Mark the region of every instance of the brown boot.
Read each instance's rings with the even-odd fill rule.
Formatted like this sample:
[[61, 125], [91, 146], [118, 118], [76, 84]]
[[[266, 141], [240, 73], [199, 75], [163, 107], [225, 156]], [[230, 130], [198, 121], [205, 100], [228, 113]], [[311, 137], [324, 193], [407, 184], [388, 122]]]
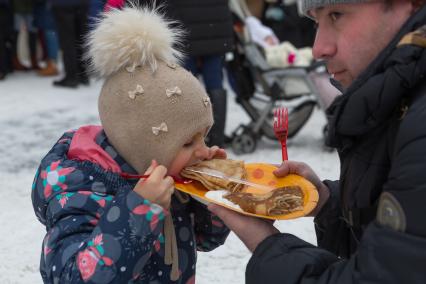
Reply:
[[19, 60], [17, 56], [13, 57], [12, 61], [13, 69], [17, 71], [27, 71], [29, 70], [28, 67], [24, 66]]
[[38, 73], [41, 76], [55, 76], [59, 73], [55, 63], [51, 60], [48, 60], [45, 68], [39, 70]]

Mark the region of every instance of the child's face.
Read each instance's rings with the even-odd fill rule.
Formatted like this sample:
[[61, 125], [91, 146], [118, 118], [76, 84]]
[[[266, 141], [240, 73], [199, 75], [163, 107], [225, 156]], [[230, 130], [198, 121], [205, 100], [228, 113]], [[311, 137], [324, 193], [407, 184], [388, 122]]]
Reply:
[[198, 133], [192, 137], [189, 141], [186, 142], [170, 165], [168, 173], [171, 175], [176, 175], [178, 176], [182, 169], [188, 166], [193, 165], [199, 162], [208, 158], [209, 156], [209, 147], [207, 147], [204, 140], [207, 133], [207, 129], [204, 133]]

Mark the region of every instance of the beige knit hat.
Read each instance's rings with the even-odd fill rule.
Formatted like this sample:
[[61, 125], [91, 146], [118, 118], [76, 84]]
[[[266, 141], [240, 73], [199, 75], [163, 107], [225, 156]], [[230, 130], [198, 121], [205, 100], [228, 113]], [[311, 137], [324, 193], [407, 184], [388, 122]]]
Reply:
[[105, 13], [94, 30], [90, 33], [88, 41], [89, 54], [94, 71], [106, 78], [100, 94], [98, 107], [102, 125], [111, 144], [124, 159], [141, 174], [147, 169], [152, 159], [163, 165], [168, 167], [184, 144], [190, 140], [196, 133], [203, 132], [212, 126], [213, 120], [211, 104], [205, 89], [193, 75], [177, 64], [181, 54], [172, 47], [183, 33], [178, 29], [170, 27], [171, 22], [166, 21], [156, 9], [127, 7], [122, 10], [112, 10]]

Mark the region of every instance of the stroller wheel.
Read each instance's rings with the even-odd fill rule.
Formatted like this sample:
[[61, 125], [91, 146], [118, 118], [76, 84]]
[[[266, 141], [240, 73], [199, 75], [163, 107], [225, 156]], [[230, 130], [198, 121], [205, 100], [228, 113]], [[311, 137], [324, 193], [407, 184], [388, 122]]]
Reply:
[[245, 154], [252, 153], [255, 151], [257, 142], [256, 143], [256, 138], [254, 134], [247, 130], [244, 130], [241, 134], [237, 135], [234, 136], [232, 140], [232, 148], [235, 154], [239, 155], [240, 154]]

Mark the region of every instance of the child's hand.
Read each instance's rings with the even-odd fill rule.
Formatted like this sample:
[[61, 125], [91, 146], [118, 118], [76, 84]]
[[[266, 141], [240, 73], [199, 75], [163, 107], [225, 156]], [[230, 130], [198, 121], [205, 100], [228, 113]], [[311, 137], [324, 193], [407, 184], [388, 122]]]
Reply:
[[210, 160], [214, 158], [221, 159], [226, 159], [227, 157], [227, 155], [224, 149], [220, 148], [217, 146], [213, 146], [209, 148], [209, 153], [207, 159]]
[[172, 195], [174, 191], [174, 181], [171, 176], [166, 176], [167, 172], [167, 168], [161, 165], [157, 165], [157, 164], [154, 160], [148, 170], [144, 173], [151, 175], [146, 179], [140, 179], [133, 190], [144, 198], [163, 207], [164, 209], [168, 209], [170, 205]]

